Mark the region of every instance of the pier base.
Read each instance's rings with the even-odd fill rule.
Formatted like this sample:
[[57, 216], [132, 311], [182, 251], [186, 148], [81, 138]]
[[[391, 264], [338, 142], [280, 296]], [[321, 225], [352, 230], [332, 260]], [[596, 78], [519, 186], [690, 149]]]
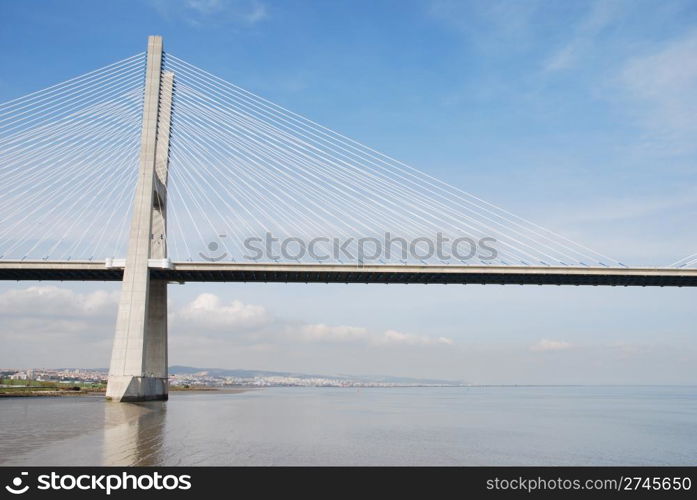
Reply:
[[[107, 387], [106, 398], [113, 401], [128, 402], [159, 400], [168, 400], [167, 307], [167, 281], [151, 280], [147, 279], [145, 299], [125, 283], [122, 292]], [[144, 311], [144, 318], [139, 322]]]
[[146, 377], [124, 376], [110, 376], [108, 383], [109, 388], [106, 395], [107, 400], [122, 402], [137, 402], [159, 400], [168, 400], [168, 382], [167, 378]]

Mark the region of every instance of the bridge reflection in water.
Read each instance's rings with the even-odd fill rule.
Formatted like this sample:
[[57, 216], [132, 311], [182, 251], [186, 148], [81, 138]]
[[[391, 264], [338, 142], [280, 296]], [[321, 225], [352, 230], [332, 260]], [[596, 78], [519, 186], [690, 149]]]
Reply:
[[105, 418], [102, 465], [109, 466], [156, 466], [166, 462], [164, 443], [167, 403], [159, 401], [138, 404], [104, 405], [105, 409], [104, 420]]

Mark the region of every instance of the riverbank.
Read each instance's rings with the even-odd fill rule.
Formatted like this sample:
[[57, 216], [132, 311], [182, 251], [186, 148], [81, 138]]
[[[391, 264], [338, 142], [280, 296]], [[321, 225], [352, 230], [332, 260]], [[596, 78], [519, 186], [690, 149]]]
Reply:
[[66, 390], [43, 390], [35, 389], [33, 390], [22, 391], [16, 390], [9, 392], [0, 392], [0, 398], [36, 397], [70, 397], [93, 396], [103, 396], [106, 390], [82, 390], [78, 391]]
[[[105, 387], [91, 388], [80, 388], [34, 387], [5, 387], [0, 389], [0, 398], [35, 397], [70, 397], [93, 396], [104, 396], [106, 389]], [[204, 393], [233, 394], [256, 390], [256, 388], [229, 388], [207, 387], [203, 386], [199, 387], [176, 387], [169, 387], [169, 394], [199, 394]]]

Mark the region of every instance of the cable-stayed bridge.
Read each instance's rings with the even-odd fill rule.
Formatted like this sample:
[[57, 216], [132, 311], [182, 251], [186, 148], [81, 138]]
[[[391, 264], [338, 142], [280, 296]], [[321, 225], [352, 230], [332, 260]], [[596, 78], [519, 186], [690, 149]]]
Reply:
[[126, 401], [167, 398], [167, 283], [186, 281], [598, 285], [627, 286], [697, 286], [697, 253], [669, 266], [658, 268], [630, 267], [404, 164], [236, 86], [163, 51], [161, 37], [150, 37], [146, 52], [0, 105], [0, 280], [98, 280], [123, 282], [107, 394], [110, 399]]

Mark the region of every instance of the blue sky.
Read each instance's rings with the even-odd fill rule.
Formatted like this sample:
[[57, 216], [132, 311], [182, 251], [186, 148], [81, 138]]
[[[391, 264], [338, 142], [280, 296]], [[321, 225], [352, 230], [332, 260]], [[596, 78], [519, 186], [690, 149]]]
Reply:
[[[481, 2], [431, 1], [323, 2], [246, 0], [242, 1], [3, 2], [0, 6], [0, 101], [9, 100], [144, 50], [147, 34], [163, 34], [166, 51], [466, 190], [627, 263], [663, 266], [697, 250], [697, 141], [697, 6], [691, 1], [555, 1]], [[172, 289], [172, 310], [189, 329], [172, 327], [171, 359], [176, 363], [232, 367], [436, 376], [492, 383], [616, 382], [697, 383], [694, 296], [691, 290], [651, 290], [496, 287], [371, 287], [247, 285], [189, 285]], [[36, 357], [36, 346], [56, 341], [59, 364], [106, 365], [111, 338], [114, 285], [61, 284], [58, 289], [25, 289], [46, 284], [1, 284], [0, 311], [7, 319], [4, 336], [17, 347], [0, 354], [0, 365], [56, 364], [55, 356]], [[48, 310], [61, 300], [83, 305], [57, 321], [58, 334], [38, 325], [42, 316], [18, 314], [17, 303], [40, 296]], [[402, 342], [382, 343], [385, 330], [406, 334]], [[199, 312], [220, 316], [219, 323], [196, 323]], [[79, 339], [87, 341], [84, 350], [58, 347]], [[103, 299], [99, 314], [88, 304]], [[96, 361], [84, 363], [87, 351]]]

